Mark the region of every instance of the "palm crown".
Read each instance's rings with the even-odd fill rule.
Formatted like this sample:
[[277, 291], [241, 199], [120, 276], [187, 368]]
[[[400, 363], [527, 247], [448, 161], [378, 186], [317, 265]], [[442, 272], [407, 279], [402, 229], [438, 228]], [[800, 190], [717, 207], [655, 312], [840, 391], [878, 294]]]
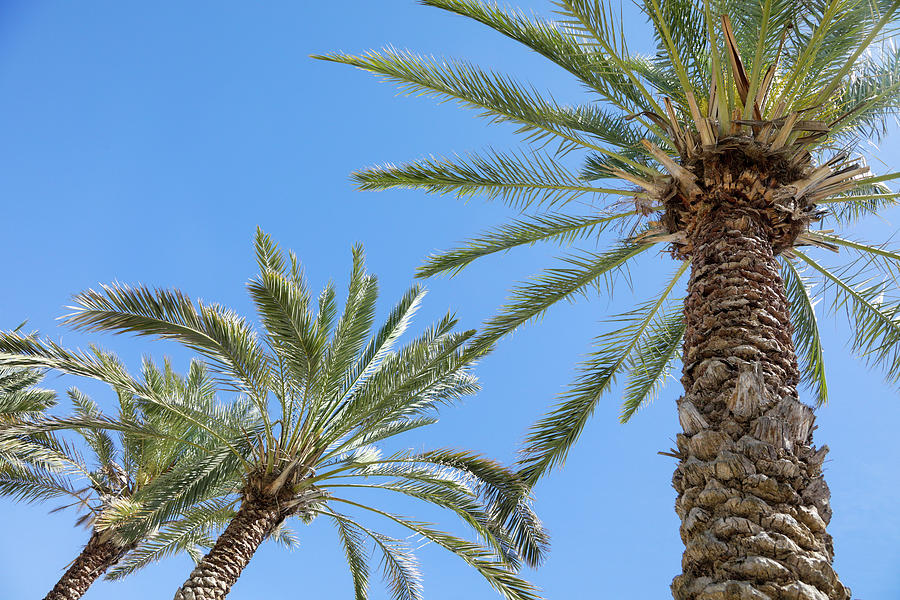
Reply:
[[[827, 293], [834, 309], [847, 308], [856, 352], [884, 370], [893, 382], [900, 378], [900, 324], [894, 279], [900, 255], [885, 247], [864, 244], [809, 226], [819, 221], [841, 227], [896, 203], [896, 197], [884, 183], [899, 174], [875, 176], [854, 149], [859, 136], [880, 135], [898, 107], [900, 53], [889, 44], [898, 3], [854, 0], [731, 2], [684, 0], [645, 0], [638, 4], [652, 25], [657, 49], [649, 56], [630, 51], [616, 13], [602, 0], [562, 0], [553, 3], [560, 19], [548, 20], [476, 0], [422, 0], [424, 4], [469, 17], [521, 43], [574, 75], [597, 101], [569, 107], [512, 78], [462, 61], [440, 60], [390, 48], [358, 55], [334, 54], [316, 57], [362, 68], [399, 84], [406, 92], [456, 101], [496, 123], [512, 123], [525, 138], [526, 150], [510, 152], [493, 151], [369, 168], [353, 175], [362, 189], [415, 188], [435, 193], [498, 198], [527, 214], [427, 259], [418, 275], [454, 274], [480, 257], [531, 244], [608, 244], [607, 250], [580, 249], [562, 256], [559, 264], [514, 287], [508, 302], [473, 342], [483, 348], [562, 301], [574, 299], [593, 288], [609, 288], [614, 276], [665, 243], [679, 264], [656, 295], [610, 320], [614, 330], [601, 335], [560, 403], [530, 430], [521, 463], [530, 483], [564, 458], [602, 396], [624, 374], [623, 422], [654, 397], [677, 356], [685, 330], [682, 307], [675, 298], [690, 261], [692, 228], [705, 207], [699, 193], [710, 185], [708, 166], [741, 157], [760, 171], [758, 188], [750, 181], [725, 181], [733, 189], [744, 187], [771, 222], [787, 293], [803, 378], [821, 404], [827, 397], [823, 352], [813, 306]], [[850, 259], [835, 269], [801, 249], [803, 245], [838, 250]], [[574, 152], [582, 158], [580, 171], [569, 168]]]
[[[184, 551], [197, 558], [202, 555], [201, 547], [211, 545], [209, 534], [231, 515], [231, 509], [217, 497], [229, 492], [229, 482], [198, 497], [192, 503], [159, 511], [153, 523], [137, 516], [157, 493], [154, 486], [168, 487], [167, 476], [205, 453], [198, 450], [209, 443], [208, 435], [143, 401], [152, 396], [176, 404], [189, 403], [197, 413], [233, 422], [241, 416], [234, 409], [226, 410], [215, 402], [214, 387], [202, 363], [192, 362], [187, 378], [176, 374], [167, 360], [162, 370], [145, 359], [140, 385], [142, 397], [121, 386], [114, 386], [118, 402], [118, 418], [109, 420], [92, 399], [73, 386], [67, 391], [76, 415], [69, 419], [56, 419], [31, 409], [7, 420], [0, 474], [0, 493], [20, 501], [37, 502], [60, 499], [69, 501], [55, 510], [72, 507], [84, 513], [75, 524], [91, 526], [99, 540], [113, 544], [116, 550], [101, 570], [116, 565], [106, 576], [115, 580], [166, 556]], [[3, 381], [15, 382], [15, 386], [4, 385], [5, 399], [21, 406], [40, 404], [49, 407], [55, 393], [33, 387], [41, 375], [35, 371], [7, 369]], [[91, 356], [120, 379], [127, 375], [120, 361], [112, 355], [93, 348]], [[74, 426], [89, 452], [89, 458], [56, 431]], [[116, 426], [117, 436], [95, 426]], [[6, 355], [3, 362], [16, 363], [16, 358]], [[30, 364], [44, 361], [18, 360]]]
[[[138, 511], [148, 524], [158, 523], [159, 515], [196, 501], [227, 481], [234, 483], [230, 503], [242, 505], [235, 519], [176, 597], [204, 596], [199, 589], [220, 553], [236, 553], [223, 540], [245, 545], [248, 534], [235, 526], [245, 515], [270, 513], [257, 544], [291, 515], [308, 521], [322, 514], [333, 521], [346, 554], [358, 599], [367, 596], [369, 573], [367, 539], [383, 554], [383, 571], [394, 598], [421, 598], [421, 585], [414, 555], [407, 542], [376, 531], [352, 512], [375, 513], [460, 556], [508, 598], [534, 598], [536, 590], [513, 573], [522, 559], [533, 565], [540, 560], [547, 538], [530, 508], [527, 489], [515, 474], [493, 461], [465, 452], [451, 450], [383, 452], [374, 444], [435, 422], [434, 410], [478, 390], [469, 368], [476, 355], [463, 349], [472, 332], [452, 333], [455, 320], [449, 314], [416, 338], [397, 348], [425, 293], [418, 285], [407, 291], [372, 337], [377, 291], [376, 279], [366, 272], [362, 247], [355, 247], [347, 300], [339, 316], [334, 286], [329, 283], [314, 302], [295, 255], [286, 258], [267, 236], [259, 232], [255, 241], [260, 274], [247, 285], [264, 324], [261, 339], [238, 315], [218, 305], [195, 304], [181, 292], [115, 285], [77, 295], [68, 323], [82, 329], [128, 332], [177, 340], [206, 356], [222, 383], [236, 391], [256, 412], [237, 423], [155, 395], [149, 398], [136, 381], [120, 380], [160, 412], [210, 435], [208, 459], [170, 472], [168, 489], [156, 488], [155, 503]], [[468, 541], [353, 497], [361, 487], [393, 491], [452, 511], [474, 530], [484, 544]], [[19, 353], [19, 360], [97, 376], [111, 376], [99, 363], [59, 355], [53, 348], [7, 333], [3, 348]], [[132, 509], [125, 506], [109, 519], [124, 518]]]

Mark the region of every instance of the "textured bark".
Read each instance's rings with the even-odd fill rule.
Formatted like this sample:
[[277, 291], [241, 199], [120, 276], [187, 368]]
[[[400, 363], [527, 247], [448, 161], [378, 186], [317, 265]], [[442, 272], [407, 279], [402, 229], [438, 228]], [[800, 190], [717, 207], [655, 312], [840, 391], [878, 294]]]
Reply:
[[45, 600], [76, 600], [81, 598], [94, 581], [121, 558], [129, 550], [110, 540], [103, 540], [103, 536], [95, 531], [84, 549], [78, 557], [50, 592], [45, 596]]
[[245, 497], [240, 509], [209, 552], [200, 562], [180, 589], [175, 593], [175, 600], [216, 600], [225, 598], [261, 543], [274, 531], [287, 515], [276, 498], [270, 497]]
[[772, 242], [785, 236], [750, 199], [771, 196], [771, 186], [758, 184], [759, 178], [741, 192], [740, 177], [725, 176], [723, 180], [707, 167], [704, 196], [696, 200], [691, 221], [685, 225], [693, 265], [685, 306], [684, 370], [682, 380], [686, 394], [677, 402], [683, 433], [676, 438], [680, 460], [672, 481], [677, 491], [676, 511], [682, 520], [681, 535], [686, 547], [682, 560], [683, 572], [671, 584], [675, 600], [849, 600], [850, 594], [832, 569], [833, 547], [825, 526], [831, 518], [830, 494], [820, 469], [828, 447], [817, 450], [812, 444], [813, 411], [797, 399], [798, 372], [787, 300], [774, 253], [790, 244]]

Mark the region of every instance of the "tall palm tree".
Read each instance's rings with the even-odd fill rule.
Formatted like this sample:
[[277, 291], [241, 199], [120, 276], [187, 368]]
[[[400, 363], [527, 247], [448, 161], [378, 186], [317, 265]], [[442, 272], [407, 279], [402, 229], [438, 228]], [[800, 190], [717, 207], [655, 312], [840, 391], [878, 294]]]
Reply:
[[[224, 599], [260, 545], [291, 516], [308, 522], [320, 515], [332, 521], [345, 552], [358, 600], [366, 599], [370, 572], [367, 539], [381, 552], [384, 575], [394, 599], [411, 600], [422, 598], [420, 576], [410, 544], [375, 530], [355, 513], [376, 515], [410, 530], [416, 539], [446, 548], [478, 571], [508, 599], [537, 599], [537, 590], [515, 574], [521, 562], [538, 563], [547, 539], [529, 504], [528, 489], [515, 473], [488, 459], [470, 453], [451, 450], [383, 452], [375, 444], [435, 422], [434, 410], [478, 390], [470, 367], [476, 355], [463, 347], [474, 332], [453, 333], [455, 321], [450, 314], [398, 349], [394, 349], [424, 297], [424, 289], [415, 285], [401, 299], [371, 338], [377, 293], [376, 278], [366, 272], [362, 247], [355, 247], [347, 299], [340, 316], [333, 284], [328, 284], [314, 302], [295, 255], [284, 256], [268, 236], [258, 231], [255, 244], [260, 273], [248, 286], [264, 327], [259, 337], [239, 315], [219, 305], [196, 304], [181, 292], [115, 285], [78, 294], [67, 323], [82, 330], [126, 332], [177, 340], [206, 357], [222, 382], [256, 408], [259, 417], [239, 424], [199, 414], [190, 407], [147, 398], [159, 410], [205, 430], [219, 440], [222, 450], [210, 456], [210, 472], [218, 462], [237, 462], [241, 467], [232, 500], [239, 505], [234, 517], [174, 597], [178, 600]], [[390, 490], [454, 512], [483, 542], [472, 542], [441, 531], [430, 524], [395, 514], [354, 494], [362, 489]], [[102, 366], [56, 356], [53, 349], [13, 333], [0, 337], [0, 350], [18, 353], [18, 364], [29, 363], [111, 378]], [[148, 524], [206, 488], [204, 467], [172, 477], [172, 490], [157, 489], [156, 505], [139, 512]]]
[[[672, 454], [681, 461], [674, 475], [684, 552], [683, 571], [671, 584], [675, 599], [759, 598], [847, 599], [851, 595], [832, 570], [833, 544], [825, 529], [832, 513], [821, 467], [827, 449], [812, 446], [813, 410], [798, 400], [797, 384], [808, 383], [819, 405], [828, 397], [814, 304], [824, 295], [850, 319], [854, 351], [900, 381], [900, 313], [895, 284], [900, 255], [884, 246], [867, 245], [811, 225], [845, 226], [897, 202], [884, 183], [900, 174], [873, 175], [855, 149], [857, 140], [885, 133], [885, 119], [900, 109], [900, 52], [889, 43], [899, 3], [894, 0], [749, 0], [643, 0], [638, 4], [649, 21], [657, 48], [649, 56], [630, 51], [617, 10], [602, 0], [561, 0], [553, 3], [560, 19], [548, 20], [476, 0], [422, 0], [426, 4], [471, 18], [521, 43], [575, 76], [597, 101], [568, 107], [514, 78], [461, 61], [440, 60], [393, 49], [316, 57], [358, 67], [398, 83], [403, 90], [473, 107], [490, 121], [513, 123], [526, 139], [527, 149], [507, 153], [494, 151], [370, 168], [353, 174], [362, 189], [412, 188], [440, 194], [497, 198], [529, 214], [481, 234], [458, 248], [428, 257], [419, 275], [454, 274], [479, 257], [544, 241], [565, 246], [581, 241], [606, 244], [603, 250], [584, 249], [563, 256], [560, 265], [514, 287], [510, 301], [486, 325], [473, 346], [487, 346], [556, 303], [611, 282], [615, 274], [662, 249], [677, 262], [673, 275], [660, 282], [660, 292], [612, 321], [558, 405], [529, 431], [521, 462], [523, 477], [531, 483], [564, 459], [601, 397], [624, 374], [623, 422], [654, 397], [674, 360], [681, 358], [684, 395], [676, 402], [683, 431]], [[814, 255], [815, 247], [837, 251], [849, 260], [836, 269]], [[690, 271], [684, 303], [674, 300], [686, 272]], [[581, 170], [570, 168], [577, 155]]]
[[[121, 386], [114, 386], [118, 401], [117, 436], [96, 428], [76, 428], [91, 454], [90, 460], [56, 431], [68, 421], [29, 412], [4, 421], [7, 434], [16, 426], [28, 428], [28, 434], [4, 438], [0, 445], [0, 495], [31, 503], [63, 498], [71, 502], [56, 509], [73, 507], [84, 513], [75, 524], [91, 527], [91, 539], [46, 597], [50, 600], [73, 600], [81, 597], [95, 580], [114, 566], [107, 578], [117, 579], [165, 556], [185, 551], [199, 559], [202, 545], [211, 545], [209, 535], [233, 514], [222, 498], [233, 484], [227, 477], [193, 502], [159, 513], [157, 522], [151, 524], [135, 516], [146, 501], [157, 493], [155, 486], [171, 487], [168, 474], [207, 454], [206, 448], [212, 441], [205, 431], [190, 427]], [[215, 403], [215, 388], [203, 364], [194, 360], [185, 379], [176, 374], [167, 360], [162, 371], [147, 359], [143, 366], [142, 397], [157, 397], [175, 404], [189, 404], [197, 413], [235, 423], [243, 421], [250, 407], [237, 405], [228, 411]], [[27, 404], [48, 406], [56, 394], [32, 387], [40, 376], [36, 371], [5, 369], [0, 385], [7, 394], [0, 398], [2, 406], [15, 399], [22, 408]], [[68, 390], [76, 415], [68, 424], [111, 424], [94, 401], [75, 387]], [[91, 354], [98, 363], [121, 376], [125, 369], [113, 355], [94, 349]]]

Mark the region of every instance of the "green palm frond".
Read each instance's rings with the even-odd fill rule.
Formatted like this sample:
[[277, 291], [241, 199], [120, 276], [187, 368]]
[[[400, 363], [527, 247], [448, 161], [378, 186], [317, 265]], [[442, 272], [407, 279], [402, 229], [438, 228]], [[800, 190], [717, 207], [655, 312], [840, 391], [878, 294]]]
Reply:
[[88, 506], [89, 496], [84, 488], [76, 488], [65, 474], [59, 474], [53, 471], [36, 467], [13, 465], [6, 463], [0, 469], [0, 495], [9, 497], [16, 501], [30, 503], [41, 502], [62, 497], [67, 497], [84, 506]]
[[357, 599], [367, 598], [368, 567], [365, 556], [360, 552], [363, 535], [367, 536], [381, 552], [382, 557], [381, 564], [383, 576], [387, 583], [392, 597], [397, 600], [420, 600], [423, 596], [421, 577], [419, 566], [414, 554], [404, 542], [365, 527], [345, 515], [329, 509], [326, 514], [330, 515], [337, 526], [351, 567]]
[[201, 301], [195, 305], [191, 299], [182, 293], [151, 289], [144, 286], [131, 287], [113, 284], [101, 286], [100, 291], [89, 290], [74, 296], [74, 311], [62, 319], [66, 324], [76, 329], [86, 331], [119, 331], [175, 340], [207, 357], [215, 367], [250, 395], [256, 396], [265, 388], [269, 366], [255, 335], [243, 320], [233, 312], [218, 305], [204, 305]]
[[584, 293], [589, 286], [598, 286], [602, 279], [608, 286], [612, 276], [627, 265], [630, 260], [654, 245], [627, 242], [606, 253], [581, 252], [563, 258], [565, 266], [549, 269], [512, 290], [511, 298], [496, 317], [489, 319], [473, 343], [477, 347], [489, 347], [498, 339], [510, 333], [521, 325], [539, 317], [558, 302], [570, 300], [575, 296]]
[[[530, 17], [519, 11], [504, 10], [495, 5], [475, 0], [423, 0], [423, 4], [447, 10], [473, 19], [524, 45], [547, 58], [572, 74], [603, 99], [626, 114], [652, 110], [653, 106], [634, 87], [628, 77], [617, 70], [614, 60], [582, 44], [577, 29], [574, 33], [565, 23], [560, 24], [535, 17]], [[623, 61], [628, 57], [618, 57]]]
[[[663, 309], [673, 289], [686, 270], [689, 262], [685, 261], [658, 296], [628, 313], [619, 316], [613, 321], [624, 323], [622, 327], [597, 339], [597, 347], [581, 365], [582, 373], [578, 379], [562, 397], [561, 402], [549, 413], [532, 426], [527, 436], [520, 461], [522, 479], [533, 485], [545, 472], [564, 461], [570, 449], [580, 435], [601, 396], [612, 386], [618, 374], [627, 368], [630, 358], [641, 351], [647, 352], [648, 335], [652, 342], [656, 335], [654, 324], [664, 317]], [[637, 399], [637, 406], [627, 405], [623, 408], [622, 419], [626, 420], [644, 400], [644, 396]]]
[[233, 515], [232, 501], [218, 499], [200, 503], [192, 507], [185, 517], [165, 524], [142, 539], [135, 550], [129, 553], [106, 574], [106, 579], [119, 580], [148, 565], [187, 550], [207, 543], [211, 532], [226, 525]]
[[248, 290], [255, 303], [272, 346], [297, 381], [303, 381], [308, 384], [316, 377], [319, 357], [327, 341], [327, 333], [323, 334], [315, 328], [315, 320], [310, 311], [310, 294], [302, 278], [295, 279], [287, 270], [283, 256], [268, 236], [258, 230], [255, 242], [256, 250], [261, 271], [259, 277], [248, 282]]
[[675, 360], [680, 349], [685, 330], [683, 312], [677, 302], [672, 301], [665, 314], [658, 314], [649, 324], [645, 338], [628, 358], [627, 375], [620, 421], [626, 422], [639, 410], [654, 400], [660, 389], [664, 386], [671, 365]]
[[434, 450], [415, 458], [442, 466], [447, 466], [466, 475], [468, 479], [477, 481], [475, 492], [485, 503], [489, 511], [498, 522], [502, 523], [514, 542], [513, 547], [514, 551], [520, 554], [526, 563], [533, 566], [540, 563], [549, 546], [549, 538], [540, 520], [533, 510], [530, 503], [530, 490], [519, 476], [496, 462], [470, 453], [451, 450]]
[[878, 271], [886, 277], [891, 279], [896, 283], [900, 283], [900, 252], [892, 249], [886, 244], [876, 245], [867, 244], [842, 237], [819, 232], [814, 232], [814, 237], [828, 243], [833, 244], [854, 254], [857, 258], [854, 262], [862, 260], [865, 267], [871, 267]]
[[270, 535], [269, 539], [288, 550], [293, 550], [300, 547], [300, 539], [294, 531], [282, 523]]
[[[340, 493], [341, 489], [379, 489], [399, 493], [454, 512], [475, 532], [490, 543], [497, 554], [505, 559], [509, 559], [505, 552], [510, 546], [504, 532], [492, 522], [490, 517], [482, 510], [482, 505], [478, 499], [452, 482], [436, 479], [425, 482], [411, 479], [373, 483], [326, 483], [319, 487]], [[519, 566], [513, 563], [512, 568]], [[339, 498], [335, 494], [334, 499]]]
[[326, 400], [338, 394], [346, 376], [366, 343], [374, 322], [377, 296], [378, 291], [376, 278], [366, 272], [364, 251], [361, 245], [355, 245], [352, 251], [353, 263], [346, 303], [331, 340], [324, 353], [323, 378], [321, 396]]
[[456, 321], [448, 314], [443, 320], [397, 352], [386, 357], [377, 369], [358, 386], [355, 393], [327, 417], [326, 423], [335, 423], [333, 434], [324, 439], [330, 443], [347, 435], [351, 441], [372, 428], [394, 421], [427, 415], [440, 405], [456, 402], [462, 397], [476, 392], [479, 387], [467, 368], [473, 357], [464, 352], [463, 345], [475, 332], [449, 333]]
[[42, 373], [36, 370], [0, 368], [0, 420], [27, 417], [35, 415], [55, 406], [56, 402], [56, 395], [54, 391], [36, 387], [43, 377]]
[[887, 185], [881, 182], [868, 185], [862, 185], [845, 195], [829, 199], [825, 203], [830, 217], [837, 224], [844, 226], [850, 226], [865, 218], [878, 215], [887, 209], [900, 204], [900, 194], [893, 193]]
[[631, 95], [637, 95], [641, 100], [635, 104], [644, 107], [642, 111], [662, 114], [663, 110], [635, 72], [630, 68], [627, 44], [621, 29], [617, 25], [611, 7], [607, 7], [598, 2], [565, 1], [555, 2], [563, 18], [561, 25], [578, 35], [576, 45], [591, 50], [593, 55], [603, 57], [595, 61], [595, 69], [599, 77], [608, 82], [621, 81], [616, 87], [621, 90], [629, 89]]
[[823, 350], [818, 328], [818, 322], [815, 312], [815, 306], [819, 300], [812, 292], [813, 282], [802, 274], [789, 259], [781, 259], [781, 276], [784, 282], [794, 327], [794, 344], [798, 352], [802, 379], [813, 391], [817, 405], [826, 404], [828, 395]]
[[343, 400], [355, 393], [361, 383], [366, 381], [375, 371], [379, 369], [383, 361], [393, 350], [398, 340], [407, 330], [413, 317], [420, 307], [426, 292], [422, 286], [414, 285], [406, 292], [392, 309], [390, 313], [376, 334], [368, 343], [366, 347], [359, 356], [353, 368], [348, 370], [341, 393], [334, 398], [339, 397]]
[[593, 150], [602, 154], [614, 156], [640, 170], [652, 175], [655, 171], [601, 145], [600, 139], [595, 141], [591, 129], [595, 128], [582, 111], [561, 106], [553, 100], [541, 97], [536, 90], [519, 83], [507, 76], [481, 70], [477, 67], [461, 61], [442, 61], [388, 48], [380, 52], [371, 51], [359, 57], [341, 54], [314, 57], [347, 64], [378, 74], [397, 83], [410, 94], [432, 95], [445, 100], [457, 101], [466, 106], [480, 110], [493, 122], [510, 122], [518, 125], [518, 132], [527, 134], [527, 139], [542, 145], [555, 142], [559, 154], [576, 148]]
[[835, 312], [843, 310], [851, 324], [853, 349], [868, 363], [883, 368], [888, 380], [894, 382], [900, 381], [900, 302], [891, 295], [895, 289], [884, 281], [873, 280], [866, 272], [865, 264], [861, 270], [852, 264], [835, 273], [798, 250], [796, 256], [808, 265], [823, 278], [826, 288], [834, 297], [830, 308]]
[[339, 536], [353, 580], [356, 600], [367, 600], [368, 596], [369, 567], [367, 554], [364, 546], [365, 530], [346, 516], [331, 512], [329, 514], [338, 531]]
[[880, 51], [877, 59], [869, 55], [860, 62], [852, 79], [841, 91], [839, 102], [842, 106], [849, 107], [847, 115], [841, 122], [841, 128], [847, 135], [879, 140], [887, 133], [887, 125], [892, 121], [897, 124], [897, 115], [900, 110], [900, 48], [887, 46]]
[[489, 550], [475, 543], [470, 542], [433, 528], [427, 523], [412, 520], [365, 505], [348, 500], [335, 498], [334, 500], [372, 512], [393, 521], [432, 542], [452, 552], [478, 571], [490, 584], [508, 600], [539, 600], [537, 589], [514, 574], [505, 563], [500, 560]]
[[[407, 164], [376, 166], [353, 174], [352, 177], [362, 190], [383, 190], [393, 188], [422, 189], [430, 193], [455, 195], [458, 199], [481, 195], [489, 199], [499, 199], [511, 207], [519, 209], [562, 204], [587, 195], [641, 196], [633, 190], [597, 187], [543, 153], [536, 151], [529, 154], [514, 154], [489, 150], [480, 154], [471, 154], [449, 158], [428, 158]], [[633, 166], [618, 159], [617, 164], [629, 169]]]
[[454, 275], [477, 259], [492, 254], [525, 245], [533, 245], [540, 242], [554, 242], [561, 245], [570, 244], [580, 239], [598, 236], [609, 227], [615, 225], [626, 227], [629, 219], [639, 214], [635, 210], [615, 213], [584, 216], [559, 213], [547, 213], [515, 220], [483, 233], [477, 237], [466, 241], [463, 247], [431, 255], [417, 271], [417, 277], [427, 277], [444, 273]]
[[[93, 451], [98, 464], [102, 467], [110, 465], [115, 462], [117, 455], [115, 445], [109, 434], [105, 430], [91, 429], [78, 430]], [[76, 415], [88, 419], [102, 416], [102, 412], [94, 401], [75, 387], [68, 389], [68, 395], [74, 406]]]
[[49, 340], [41, 341], [32, 336], [24, 335], [14, 332], [0, 332], [0, 366], [15, 367], [56, 369], [69, 374], [86, 377], [107, 382], [117, 387], [131, 388], [138, 385], [130, 375], [123, 371], [121, 363], [110, 359], [109, 355], [94, 346], [90, 351], [70, 351]]

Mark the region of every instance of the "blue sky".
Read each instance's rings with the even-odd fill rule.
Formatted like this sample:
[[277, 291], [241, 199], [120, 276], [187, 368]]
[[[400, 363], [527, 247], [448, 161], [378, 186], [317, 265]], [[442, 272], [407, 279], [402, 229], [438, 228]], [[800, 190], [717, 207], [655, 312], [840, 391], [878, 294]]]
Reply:
[[[81, 335], [57, 326], [72, 293], [113, 280], [179, 288], [191, 295], [252, 313], [243, 284], [253, 273], [252, 236], [257, 224], [299, 255], [315, 288], [331, 277], [344, 286], [353, 242], [366, 244], [370, 269], [379, 275], [383, 310], [407, 288], [421, 259], [511, 215], [502, 205], [432, 197], [416, 192], [360, 193], [348, 181], [350, 171], [370, 164], [517, 144], [510, 127], [488, 126], [470, 111], [420, 98], [398, 97], [393, 87], [347, 67], [313, 61], [307, 55], [338, 50], [357, 52], [386, 44], [470, 59], [525, 78], [567, 102], [585, 99], [572, 79], [505, 39], [463, 19], [406, 0], [307, 2], [76, 3], [7, 1], [0, 4], [0, 198], [0, 252], [7, 259], [0, 302], [0, 328], [12, 328], [27, 318], [29, 326], [72, 347], [98, 341], [137, 368], [141, 354], [168, 355], [184, 370], [190, 354], [173, 345], [121, 337]], [[673, 403], [680, 391], [674, 378], [656, 402], [627, 425], [617, 424], [618, 390], [602, 403], [566, 465], [537, 487], [537, 508], [553, 535], [553, 550], [544, 568], [526, 574], [552, 598], [664, 598], [680, 564], [681, 548], [670, 480], [675, 461], [656, 454], [672, 445], [678, 426]], [[819, 411], [816, 441], [831, 447], [826, 474], [832, 490], [837, 571], [857, 598], [870, 600], [900, 596], [900, 501], [897, 392], [847, 354], [846, 329], [822, 313], [832, 403]], [[562, 307], [505, 341], [478, 369], [485, 390], [462, 406], [444, 411], [441, 423], [408, 441], [415, 446], [463, 446], [511, 462], [523, 433], [561, 391], [607, 315], [624, 311], [655, 277], [674, 269], [661, 255], [643, 263], [615, 301], [602, 297]], [[1, 500], [5, 536], [0, 543], [0, 598], [35, 598], [45, 594], [88, 539], [71, 512], [47, 513], [54, 505], [21, 506]], [[293, 552], [265, 544], [228, 597], [238, 600], [261, 597], [352, 597], [352, 586], [334, 532], [326, 523], [298, 528], [302, 548]], [[421, 327], [452, 307], [465, 327], [475, 327], [501, 303], [511, 282], [551, 263], [551, 252], [528, 248], [472, 267], [454, 279], [434, 279], [417, 324]], [[162, 598], [170, 596], [191, 570], [189, 558], [179, 556], [120, 583], [97, 582], [85, 598]], [[437, 548], [421, 549], [427, 598], [496, 597], [486, 583]], [[894, 212], [853, 232], [866, 239], [881, 240], [895, 232], [900, 215]], [[642, 19], [632, 9], [626, 22], [631, 49], [650, 47]], [[877, 152], [876, 170], [900, 170], [897, 142], [888, 139]], [[76, 382], [109, 406], [103, 387], [52, 377], [47, 383], [61, 390]], [[549, 3], [533, 0], [518, 4], [547, 14]], [[372, 598], [388, 597], [376, 580]]]

